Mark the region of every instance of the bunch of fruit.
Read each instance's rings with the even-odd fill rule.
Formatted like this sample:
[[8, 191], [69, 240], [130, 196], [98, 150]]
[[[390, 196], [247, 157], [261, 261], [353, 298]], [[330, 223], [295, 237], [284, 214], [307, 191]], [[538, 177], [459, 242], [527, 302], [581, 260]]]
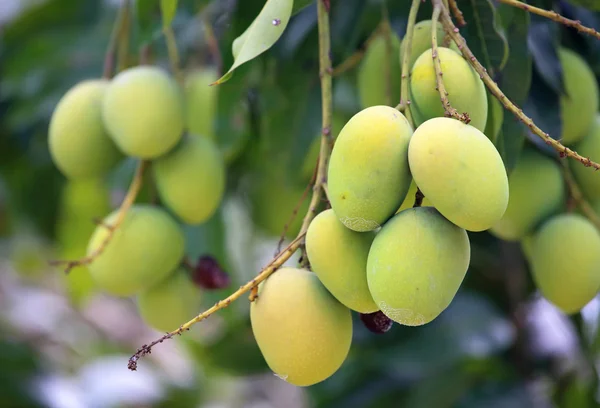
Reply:
[[[148, 325], [162, 331], [172, 330], [198, 313], [199, 297], [182, 266], [186, 241], [180, 224], [197, 225], [206, 222], [216, 211], [225, 194], [226, 170], [222, 155], [212, 136], [213, 89], [208, 88], [210, 71], [191, 73], [184, 88], [167, 73], [155, 66], [138, 66], [122, 71], [111, 80], [99, 79], [83, 81], [68, 91], [57, 105], [51, 119], [49, 131], [49, 147], [53, 161], [71, 183], [102, 179], [126, 156], [150, 163], [161, 204], [136, 203], [122, 216], [121, 210], [115, 210], [98, 223], [87, 245], [87, 256], [94, 258], [88, 267], [94, 285], [109, 294], [123, 297], [136, 296], [140, 314]], [[201, 261], [198, 266], [201, 274], [206, 267]]]

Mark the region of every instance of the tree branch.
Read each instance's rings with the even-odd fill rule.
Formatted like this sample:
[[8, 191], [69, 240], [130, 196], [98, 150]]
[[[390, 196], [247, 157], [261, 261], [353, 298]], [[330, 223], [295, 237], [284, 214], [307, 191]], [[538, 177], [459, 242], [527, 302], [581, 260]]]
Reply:
[[441, 9], [441, 20], [445, 30], [453, 39], [467, 60], [473, 67], [493, 95], [501, 102], [503, 106], [517, 117], [522, 122], [529, 127], [530, 130], [544, 141], [548, 145], [558, 151], [561, 157], [570, 157], [580, 162], [587, 167], [593, 167], [600, 170], [600, 164], [592, 161], [588, 158], [583, 157], [573, 150], [563, 145], [558, 141], [552, 138], [535, 124], [523, 111], [507, 98], [474, 55], [467, 45], [465, 40], [460, 34], [458, 28], [454, 25], [447, 9], [442, 6], [440, 0], [433, 0], [435, 4], [440, 5]]
[[587, 218], [600, 230], [600, 218], [594, 209], [590, 204], [585, 198], [571, 172], [568, 166], [568, 164], [563, 162], [563, 169], [564, 179], [568, 188], [570, 194], [573, 199], [577, 205], [582, 211]]
[[113, 75], [117, 50], [119, 41], [125, 31], [128, 24], [130, 9], [129, 0], [124, 0], [119, 9], [111, 34], [105, 55], [103, 67], [103, 78], [107, 79], [111, 79]]
[[395, 108], [403, 114], [413, 125], [412, 116], [409, 109], [410, 101], [408, 97], [409, 93], [409, 76], [411, 67], [409, 66], [412, 47], [412, 42], [417, 15], [420, 4], [420, 0], [413, 0], [411, 6], [409, 14], [406, 34], [404, 40], [404, 45], [401, 72], [401, 89], [400, 102]]
[[169, 26], [164, 28], [163, 32], [165, 37], [166, 42], [172, 71], [178, 82], [182, 84], [184, 79], [180, 67], [180, 60], [179, 53], [175, 36], [172, 28], [169, 24]]
[[392, 70], [391, 68], [393, 55], [392, 36], [392, 29], [389, 20], [388, 12], [385, 0], [382, 4], [382, 24], [384, 40], [385, 44], [384, 67], [385, 91], [386, 105], [390, 105], [393, 103], [392, 98]]
[[576, 29], [581, 32], [595, 37], [600, 40], [600, 33], [592, 28], [583, 26], [579, 20], [573, 20], [566, 18], [551, 10], [547, 10], [526, 4], [520, 1], [514, 0], [499, 0], [499, 2], [515, 7], [520, 8], [531, 13], [547, 18], [562, 24]]
[[448, 2], [450, 10], [452, 11], [452, 13], [457, 21], [457, 24], [462, 27], [466, 25], [466, 21], [464, 19], [463, 14], [459, 8], [458, 7], [456, 0], [449, 0]]

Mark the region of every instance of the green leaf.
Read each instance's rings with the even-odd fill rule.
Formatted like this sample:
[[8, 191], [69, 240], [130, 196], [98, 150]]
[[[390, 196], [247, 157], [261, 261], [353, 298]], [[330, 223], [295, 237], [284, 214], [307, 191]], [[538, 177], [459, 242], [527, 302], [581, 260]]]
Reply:
[[558, 25], [553, 22], [534, 15], [529, 28], [528, 39], [529, 48], [532, 55], [535, 67], [540, 76], [553, 91], [557, 94], [565, 94], [562, 69], [558, 56], [557, 50], [560, 45]]
[[500, 154], [504, 163], [508, 175], [515, 167], [517, 160], [525, 142], [527, 131], [527, 127], [523, 124], [513, 115], [509, 112], [505, 110], [505, 115], [501, 130], [497, 138], [496, 147]]
[[163, 28], [168, 28], [171, 24], [177, 12], [177, 8], [178, 0], [161, 0], [160, 4], [161, 8], [163, 25]]
[[262, 10], [246, 31], [235, 40], [232, 47], [232, 51], [235, 59], [231, 68], [214, 84], [220, 84], [226, 82], [231, 76], [236, 68], [245, 63], [255, 58], [269, 49], [280, 37], [286, 28], [292, 13], [293, 0], [267, 0]]
[[307, 7], [315, 2], [315, 0], [295, 0], [294, 3], [292, 11], [292, 15], [294, 15], [298, 13]]
[[457, 3], [460, 8], [467, 23], [461, 30], [470, 48], [481, 63], [489, 72], [493, 76], [498, 72], [502, 70], [507, 61], [509, 52], [507, 39], [501, 31], [497, 21], [495, 8], [490, 0], [464, 0]]

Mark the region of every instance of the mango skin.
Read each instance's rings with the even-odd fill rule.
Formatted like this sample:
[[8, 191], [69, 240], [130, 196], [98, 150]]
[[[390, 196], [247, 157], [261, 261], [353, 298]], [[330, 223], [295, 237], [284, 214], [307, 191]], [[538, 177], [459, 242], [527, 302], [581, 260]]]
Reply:
[[[438, 53], [441, 63], [445, 87], [448, 94], [448, 98], [452, 106], [461, 113], [467, 113], [471, 119], [470, 125], [483, 132], [486, 126], [488, 111], [488, 100], [483, 82], [465, 59], [458, 53], [448, 48], [438, 47]], [[429, 119], [437, 117], [444, 117], [444, 112], [437, 86], [432, 58], [432, 50], [429, 49], [420, 55], [412, 68], [410, 81], [411, 105], [411, 113], [415, 110], [414, 118], [416, 128]]]
[[386, 54], [386, 42], [383, 35], [377, 37], [369, 46], [357, 72], [357, 89], [361, 106], [363, 109], [372, 106], [397, 104], [400, 99], [400, 88], [401, 70], [399, 60], [394, 56], [398, 55], [400, 46], [400, 40], [394, 32], [391, 33], [392, 52], [390, 56], [390, 78], [389, 101], [388, 98], [387, 81], [385, 72]]
[[196, 288], [191, 280], [187, 275], [184, 269], [180, 268], [163, 280], [142, 292], [137, 296], [136, 305], [141, 318], [149, 326], [156, 330], [163, 332], [172, 331], [178, 328], [182, 324], [190, 320], [199, 313], [200, 301], [200, 291]]
[[184, 113], [183, 94], [174, 79], [165, 72], [158, 68], [149, 66], [138, 66], [123, 71], [114, 77], [109, 86], [104, 99], [102, 113], [104, 122], [111, 136], [121, 151], [129, 156], [145, 159], [154, 159], [164, 154], [173, 148], [182, 137], [184, 128]]
[[531, 262], [533, 278], [537, 286], [545, 298], [567, 314], [576, 313], [594, 298], [600, 288], [600, 234], [594, 226], [585, 218], [579, 215], [571, 213], [558, 215], [547, 221], [534, 236], [531, 251]]
[[341, 367], [347, 356], [350, 348], [353, 330], [351, 312], [331, 295], [321, 283], [315, 274], [306, 270], [291, 268], [281, 268], [259, 286], [258, 298], [250, 305], [250, 314], [252, 329], [257, 343], [269, 367], [278, 377], [296, 386], [309, 386], [323, 381], [331, 376]]
[[195, 70], [186, 76], [185, 88], [186, 127], [190, 134], [206, 137], [215, 141], [215, 126], [216, 114], [218, 99], [218, 86], [208, 86], [218, 80], [219, 77], [214, 69], [206, 68]]
[[53, 162], [65, 177], [72, 180], [77, 180], [100, 177], [109, 172], [123, 157], [110, 137], [104, 125], [102, 118], [102, 102], [107, 90], [109, 81], [98, 79], [96, 80], [85, 80], [72, 87], [59, 101], [52, 115], [49, 126], [49, 149]]
[[487, 92], [488, 98], [488, 112], [486, 125], [484, 133], [491, 141], [495, 143], [498, 137], [499, 133], [501, 129], [504, 118], [504, 107], [496, 97], [491, 93]]
[[336, 299], [350, 309], [362, 313], [371, 313], [379, 310], [373, 300], [368, 287], [366, 276], [366, 267], [369, 250], [375, 236], [374, 232], [355, 232], [345, 227], [338, 219], [331, 208], [318, 214], [311, 223], [307, 231], [305, 242], [307, 254], [312, 269], [322, 283]]
[[374, 230], [388, 220], [397, 210], [406, 196], [411, 180], [407, 157], [408, 146], [413, 130], [405, 117], [395, 109], [387, 106], [375, 106], [360, 111], [349, 120], [340, 133], [332, 151], [328, 172], [329, 195], [331, 206], [340, 220], [346, 227], [359, 232]]
[[[580, 162], [573, 160], [569, 160], [569, 165], [573, 175], [587, 200], [596, 201], [600, 200], [600, 174], [592, 167], [586, 167]], [[600, 161], [600, 115], [597, 115], [589, 132], [574, 148], [580, 155], [587, 157], [596, 162]]]
[[385, 224], [375, 238], [368, 255], [367, 272], [368, 285], [375, 302], [386, 316], [398, 323], [409, 326], [417, 326], [429, 323], [445, 310], [455, 296], [466, 274], [470, 260], [470, 243], [466, 231], [449, 222], [434, 207], [418, 207], [402, 211]]
[[187, 224], [196, 225], [205, 222], [215, 213], [223, 199], [226, 182], [226, 168], [220, 150], [212, 140], [205, 138], [190, 135], [182, 140], [175, 149], [154, 161], [152, 167], [158, 192], [161, 199], [177, 216]]
[[593, 72], [584, 59], [576, 53], [566, 48], [559, 48], [557, 52], [563, 69], [563, 78], [566, 95], [560, 96], [560, 105], [562, 124], [561, 142], [566, 145], [572, 145], [583, 139], [589, 132], [597, 115], [599, 107], [599, 92], [598, 85]]
[[476, 232], [486, 230], [495, 225], [503, 216], [508, 205], [509, 195], [508, 179], [502, 159], [492, 142], [480, 131], [474, 127], [451, 118], [435, 118], [428, 120], [415, 130], [409, 146], [409, 163], [414, 180], [423, 193], [441, 214], [456, 225], [467, 230]]
[[[159, 207], [142, 204], [138, 204], [131, 207], [127, 212], [121, 225], [116, 231], [105, 249], [89, 266], [90, 273], [97, 286], [111, 295], [125, 297], [134, 295], [162, 280], [172, 273], [181, 260], [184, 254], [184, 236], [179, 226], [167, 212]], [[92, 235], [88, 245], [87, 254], [92, 254], [105, 238], [108, 232], [106, 227], [99, 225]], [[106, 225], [113, 225], [117, 216], [117, 210], [108, 215], [102, 222]]]
[[509, 176], [509, 199], [507, 208], [501, 219], [490, 230], [490, 234], [507, 241], [517, 241], [522, 239], [549, 217], [559, 212], [566, 197], [566, 192], [561, 169], [555, 161], [533, 149], [524, 149], [521, 154], [514, 169]]
[[[431, 48], [431, 32], [432, 20], [423, 20], [415, 24], [411, 46], [411, 53], [409, 63], [409, 69], [412, 68], [419, 56], [426, 51]], [[437, 43], [439, 47], [443, 45], [445, 33], [442, 24], [438, 22], [437, 27]], [[402, 63], [403, 57], [406, 46], [406, 37], [404, 37], [401, 43], [399, 56], [400, 66]], [[460, 54], [459, 50], [455, 43], [451, 41], [449, 48]]]

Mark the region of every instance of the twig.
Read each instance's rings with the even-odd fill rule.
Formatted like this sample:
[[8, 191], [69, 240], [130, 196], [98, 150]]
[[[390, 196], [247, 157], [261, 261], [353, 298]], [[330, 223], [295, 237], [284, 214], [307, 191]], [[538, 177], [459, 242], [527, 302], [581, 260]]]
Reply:
[[415, 200], [413, 206], [413, 208], [421, 206], [424, 198], [424, 196], [420, 189], [417, 186], [417, 190], [415, 194]]
[[206, 42], [217, 69], [217, 73], [219, 76], [222, 75], [223, 67], [223, 63], [221, 54], [217, 40], [211, 23], [207, 14], [204, 14], [202, 18], [203, 23]]
[[336, 77], [357, 66], [365, 55], [368, 49], [375, 39], [379, 37], [382, 33], [382, 27], [380, 24], [371, 34], [362, 46], [362, 47], [347, 58], [341, 63], [333, 69], [332, 76]]
[[458, 26], [465, 26], [466, 24], [463, 14], [459, 8], [458, 7], [456, 0], [449, 0], [448, 2], [450, 10], [452, 11], [452, 13], [457, 21]]
[[[541, 138], [546, 144], [552, 147], [559, 152], [560, 157], [570, 157], [581, 162], [584, 166], [600, 169], [600, 164], [592, 161], [588, 158], [583, 157], [573, 150], [563, 145], [558, 141], [550, 137], [547, 133], [542, 130], [518, 107], [513, 102], [508, 99], [489, 75], [486, 70], [476, 58], [467, 45], [465, 39], [460, 35], [459, 30], [453, 23], [447, 9], [442, 7], [441, 21], [442, 21], [445, 31], [451, 36], [466, 59], [473, 67], [490, 91], [502, 104], [505, 108], [511, 112], [535, 134]], [[441, 0], [433, 0], [436, 4], [441, 5]]]
[[49, 262], [52, 266], [65, 265], [65, 273], [69, 273], [72, 268], [79, 266], [84, 266], [89, 264], [100, 255], [102, 254], [125, 218], [127, 212], [134, 203], [143, 183], [143, 175], [148, 163], [147, 161], [140, 161], [135, 174], [128, 191], [118, 211], [117, 217], [112, 225], [102, 224], [108, 231], [106, 236], [97, 248], [89, 255], [77, 260], [58, 260]]
[[121, 29], [119, 33], [117, 42], [118, 44], [118, 48], [117, 52], [118, 56], [117, 67], [118, 72], [126, 69], [129, 65], [130, 37], [131, 22], [130, 1], [128, 0], [124, 0], [122, 7], [124, 7], [124, 12], [125, 14]]
[[164, 28], [163, 32], [165, 37], [170, 62], [172, 71], [176, 78], [179, 83], [183, 83], [183, 75], [180, 69], [180, 62], [179, 53], [176, 40], [175, 35], [171, 26], [169, 26]]
[[177, 335], [181, 335], [184, 331], [188, 331], [193, 325], [207, 318], [214, 313], [228, 306], [247, 292], [258, 285], [272, 274], [276, 270], [284, 264], [299, 247], [304, 234], [301, 234], [281, 252], [253, 279], [248, 282], [226, 298], [217, 302], [211, 307], [175, 330], [167, 333], [160, 338], [150, 343], [139, 348], [133, 356], [128, 360], [128, 369], [134, 371], [137, 369], [137, 361], [142, 357], [151, 353], [152, 347]]
[[116, 57], [117, 47], [121, 33], [125, 30], [125, 26], [129, 18], [129, 1], [126, 0], [122, 2], [115, 20], [105, 55], [103, 69], [103, 78], [108, 79], [112, 78]]
[[386, 105], [390, 105], [393, 103], [392, 98], [392, 68], [391, 70], [393, 49], [392, 42], [392, 30], [390, 25], [386, 1], [382, 2], [382, 23], [384, 40], [385, 44], [384, 65], [385, 93]]
[[297, 215], [302, 204], [307, 197], [309, 191], [314, 182], [314, 174], [311, 181], [306, 187], [301, 197], [296, 204], [293, 210], [291, 215], [285, 225], [278, 242], [276, 256], [280, 251], [285, 239], [285, 237], [291, 225], [294, 221]]
[[437, 25], [441, 11], [441, 5], [436, 5], [433, 10], [431, 30], [432, 57], [436, 80], [436, 88], [439, 93], [441, 102], [445, 112], [445, 116], [454, 118], [468, 124], [471, 121], [467, 113], [460, 114], [456, 109], [452, 107], [448, 98], [448, 93], [445, 87], [443, 77], [443, 73], [441, 68], [441, 64], [438, 52], [437, 37]]
[[576, 29], [581, 32], [595, 37], [600, 40], [600, 33], [594, 29], [589, 27], [583, 26], [579, 20], [572, 20], [564, 17], [552, 10], [547, 10], [526, 4], [520, 1], [514, 0], [499, 0], [499, 2], [515, 7], [520, 8], [531, 13], [547, 18], [562, 24]]
[[598, 216], [594, 209], [590, 204], [585, 198], [571, 172], [566, 162], [563, 162], [563, 172], [564, 178], [570, 194], [574, 201], [588, 219], [600, 230], [600, 216]]
[[414, 33], [414, 28], [416, 21], [418, 11], [421, 1], [419, 0], [413, 0], [410, 8], [406, 34], [404, 40], [404, 49], [402, 49], [403, 55], [401, 71], [401, 87], [400, 102], [395, 108], [403, 114], [412, 123], [413, 123], [411, 114], [408, 108], [411, 102], [408, 97], [409, 91], [410, 58], [412, 49], [412, 41]]

